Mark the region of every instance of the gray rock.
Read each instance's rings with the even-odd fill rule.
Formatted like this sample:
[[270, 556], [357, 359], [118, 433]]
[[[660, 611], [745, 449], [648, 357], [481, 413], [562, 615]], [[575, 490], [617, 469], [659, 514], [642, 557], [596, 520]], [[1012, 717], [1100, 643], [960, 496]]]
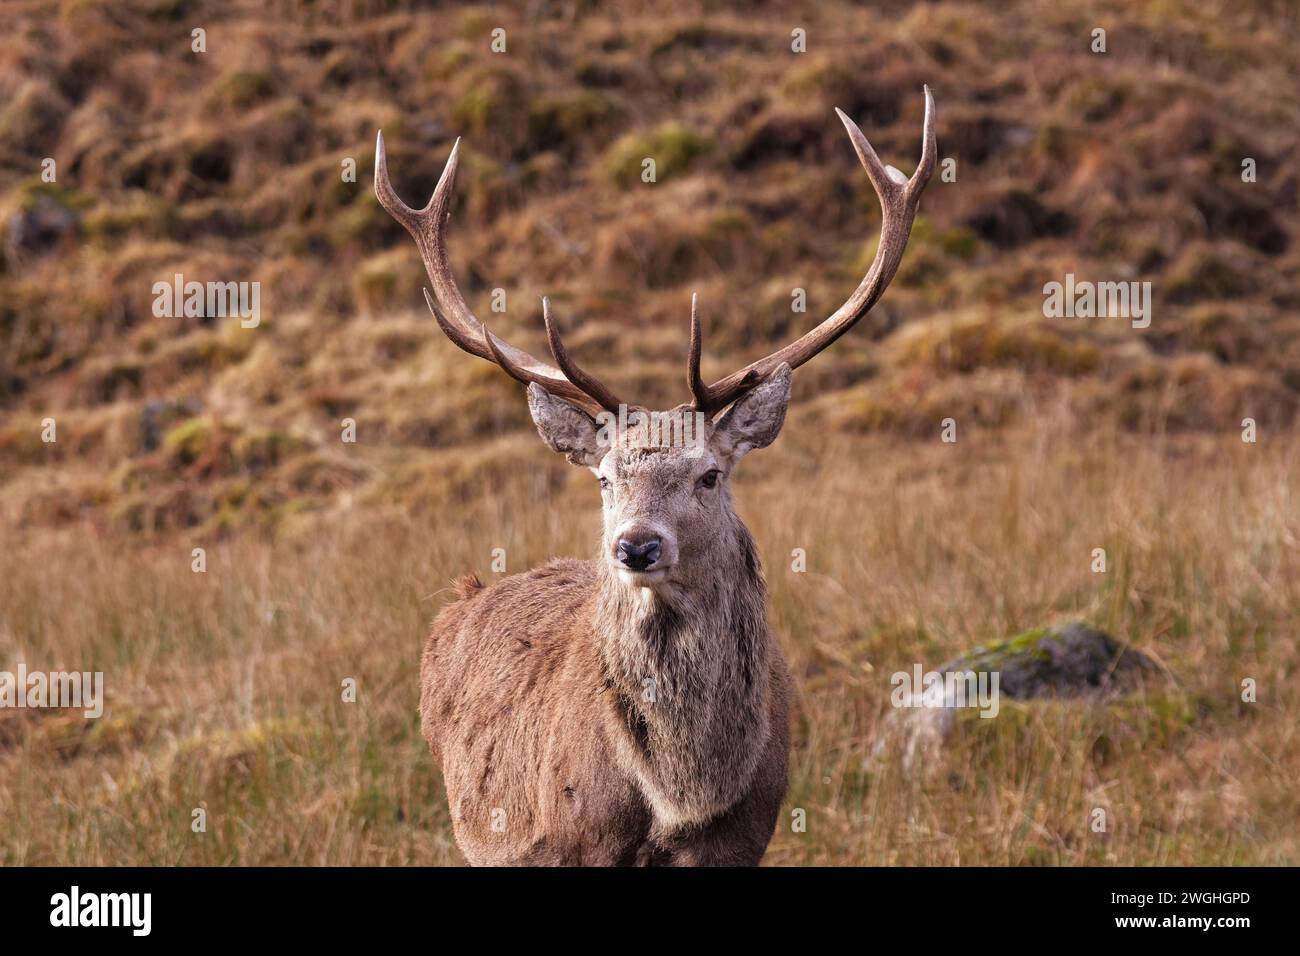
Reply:
[[1066, 625], [1036, 629], [1014, 637], [979, 647], [938, 667], [941, 673], [994, 672], [999, 673], [999, 692], [1011, 699], [1088, 695], [1129, 689], [1142, 674], [1159, 672], [1159, 666], [1142, 652], [1124, 646], [1110, 635], [1077, 621]]
[[[1110, 635], [1079, 622], [1042, 628], [976, 648], [936, 668], [939, 674], [998, 673], [997, 697], [1020, 700], [1085, 696], [1110, 697], [1135, 688], [1145, 675], [1165, 674], [1162, 668], [1144, 653], [1123, 645]], [[882, 723], [874, 748], [865, 762], [867, 769], [878, 769], [889, 752], [898, 749], [904, 769], [932, 772], [941, 765], [940, 756], [961, 710], [946, 698], [937, 706], [923, 704], [923, 695], [913, 694], [907, 706], [891, 711]]]

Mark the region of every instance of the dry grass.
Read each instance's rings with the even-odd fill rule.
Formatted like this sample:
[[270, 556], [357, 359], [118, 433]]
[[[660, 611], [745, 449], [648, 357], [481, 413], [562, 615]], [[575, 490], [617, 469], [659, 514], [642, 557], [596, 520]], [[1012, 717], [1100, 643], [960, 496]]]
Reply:
[[[767, 561], [772, 615], [798, 686], [789, 809], [807, 810], [807, 833], [791, 833], [785, 814], [768, 858], [771, 863], [1295, 863], [1300, 699], [1296, 692], [1300, 520], [1295, 453], [1282, 442], [1130, 441], [1112, 444], [1073, 433], [1063, 420], [1018, 435], [964, 434], [956, 446], [851, 438], [824, 445], [805, 415], [795, 414], [779, 446], [746, 462], [738, 498]], [[34, 711], [11, 712], [0, 726], [0, 845], [5, 863], [449, 863], [457, 861], [436, 769], [420, 741], [415, 711], [417, 655], [428, 620], [448, 594], [438, 586], [470, 568], [489, 578], [491, 549], [504, 546], [513, 571], [555, 554], [589, 554], [597, 534], [595, 495], [585, 474], [554, 460], [539, 443], [509, 441], [499, 452], [519, 464], [484, 480], [455, 506], [408, 517], [338, 513], [270, 543], [244, 536], [220, 545], [183, 536], [146, 550], [94, 535], [39, 536], [0, 559], [0, 656], [35, 666], [103, 669], [108, 687], [108, 711], [99, 723]], [[998, 719], [964, 723], [938, 765], [906, 774], [896, 762], [866, 769], [888, 708], [889, 674], [919, 661], [931, 665], [985, 639], [1076, 616], [1100, 625], [1156, 655], [1179, 682], [1130, 702], [1006, 704]], [[1260, 703], [1240, 704], [1238, 683], [1249, 675], [1260, 684]], [[207, 574], [190, 571], [190, 546], [209, 544]], [[208, 833], [190, 833], [191, 808], [208, 809]], [[1107, 548], [1109, 573], [1090, 572], [1091, 548]], [[1093, 807], [1109, 813], [1106, 835], [1088, 830]], [[789, 570], [793, 547], [808, 550], [807, 573]], [[342, 703], [341, 682], [356, 677], [360, 700]]]

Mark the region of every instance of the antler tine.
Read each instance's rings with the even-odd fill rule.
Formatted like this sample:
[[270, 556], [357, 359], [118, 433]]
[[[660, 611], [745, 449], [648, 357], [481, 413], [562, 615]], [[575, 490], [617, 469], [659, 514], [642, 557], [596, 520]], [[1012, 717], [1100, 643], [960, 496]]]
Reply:
[[415, 210], [405, 204], [393, 189], [388, 174], [384, 139], [381, 131], [377, 135], [375, 161], [375, 192], [380, 203], [413, 237], [418, 247], [433, 289], [425, 291], [426, 301], [439, 326], [451, 341], [464, 351], [497, 364], [513, 377], [523, 382], [537, 383], [551, 393], [594, 411], [603, 407], [599, 398], [584, 391], [578, 383], [567, 378], [562, 370], [538, 359], [489, 333], [468, 307], [450, 269], [444, 234], [450, 207], [450, 198], [459, 162], [459, 138], [455, 143], [432, 196], [423, 209]]
[[516, 366], [503, 354], [499, 340], [491, 332], [484, 323], [482, 337], [484, 346], [490, 354], [493, 361], [503, 369], [510, 377], [523, 384], [530, 384], [531, 380], [525, 373]]
[[[688, 383], [692, 396], [692, 407], [698, 411], [710, 412], [724, 407], [728, 402], [719, 403], [711, 388], [705, 384], [700, 374], [703, 334], [701, 321], [698, 314], [698, 294], [693, 292], [691, 309], [690, 350], [688, 356]], [[746, 389], [756, 384], [762, 379], [752, 369], [740, 384]]]
[[[692, 392], [696, 397], [696, 408], [709, 413], [723, 409], [751, 387], [764, 379], [784, 362], [795, 368], [808, 361], [850, 329], [874, 306], [896, 273], [906, 246], [921, 194], [936, 164], [935, 111], [929, 85], [924, 88], [925, 108], [921, 160], [910, 180], [894, 168], [883, 164], [859, 127], [841, 110], [835, 110], [848, 132], [856, 153], [876, 192], [882, 208], [881, 234], [875, 257], [861, 282], [846, 302], [830, 316], [792, 343], [709, 386], [700, 385], [705, 399], [692, 380]], [[696, 321], [693, 317], [692, 352], [696, 347]], [[698, 356], [692, 354], [691, 363], [698, 366]]]
[[607, 386], [594, 376], [586, 372], [570, 359], [564, 346], [557, 326], [553, 320], [548, 297], [542, 297], [543, 317], [550, 350], [557, 364], [568, 380], [593, 399], [605, 410], [618, 414], [619, 409], [624, 403]]
[[709, 392], [700, 375], [700, 366], [702, 347], [702, 330], [697, 310], [698, 294], [692, 292], [690, 330], [690, 344], [688, 358], [688, 383], [693, 399], [693, 407], [698, 410], [707, 407], [709, 400]]

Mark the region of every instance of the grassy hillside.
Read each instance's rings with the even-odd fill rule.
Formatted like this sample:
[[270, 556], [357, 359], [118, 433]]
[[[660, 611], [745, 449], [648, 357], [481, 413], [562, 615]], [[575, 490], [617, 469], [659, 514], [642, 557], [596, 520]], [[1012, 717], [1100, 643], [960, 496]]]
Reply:
[[[424, 203], [458, 135], [463, 157], [450, 233], [452, 264], [471, 306], [509, 341], [542, 353], [540, 296], [550, 295], [574, 355], [635, 400], [664, 406], [682, 401], [690, 294], [698, 292], [707, 332], [706, 377], [716, 378], [794, 338], [846, 299], [873, 256], [880, 210], [832, 108], [854, 117], [885, 160], [910, 173], [919, 154], [923, 83], [935, 91], [940, 158], [955, 160], [953, 182], [934, 174], [896, 282], [862, 325], [796, 374], [793, 410], [779, 445], [745, 462], [737, 494], [769, 568], [773, 617], [799, 688], [790, 806], [809, 810], [806, 835], [780, 828], [769, 859], [779, 863], [1296, 862], [1297, 676], [1300, 572], [1295, 429], [1300, 401], [1299, 15], [1289, 2], [819, 3], [793, 14], [776, 4], [549, 3], [463, 6], [386, 2], [17, 0], [6, 5], [0, 70], [0, 665], [105, 670], [110, 710], [98, 723], [35, 711], [0, 714], [0, 862], [455, 862], [440, 785], [415, 726], [416, 662], [422, 635], [454, 575], [490, 571], [492, 548], [506, 548], [509, 570], [593, 548], [599, 516], [591, 482], [538, 443], [518, 384], [447, 343], [422, 304], [423, 270], [411, 239], [376, 204], [371, 181], [375, 130], [384, 129], [394, 185], [412, 206]], [[935, 777], [869, 767], [894, 671], [1068, 616], [1088, 619], [1161, 658], [1181, 683], [1131, 708], [1029, 707], [962, 735]], [[1093, 281], [1151, 281], [1153, 320], [1043, 318], [1043, 285], [1069, 274]], [[154, 316], [154, 282], [260, 282], [261, 323]], [[1087, 829], [1097, 805], [1118, 821], [1105, 837]], [[1239, 702], [1242, 677], [1266, 687], [1257, 706]], [[201, 839], [188, 826], [196, 805], [214, 821]], [[359, 679], [358, 704], [338, 700], [344, 678]], [[1108, 549], [1108, 573], [1089, 571], [1092, 548]], [[208, 573], [191, 573], [192, 548], [208, 549]], [[794, 547], [808, 551], [808, 574], [788, 570]], [[942, 419], [957, 421], [958, 443], [939, 442]], [[1258, 444], [1240, 441], [1245, 417], [1258, 422]], [[655, 158], [657, 182], [641, 182], [643, 158]]]

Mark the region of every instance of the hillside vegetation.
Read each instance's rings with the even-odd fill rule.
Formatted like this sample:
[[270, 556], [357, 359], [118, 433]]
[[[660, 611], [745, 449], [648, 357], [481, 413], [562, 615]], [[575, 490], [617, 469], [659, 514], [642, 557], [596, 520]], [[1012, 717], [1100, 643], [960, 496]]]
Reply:
[[[422, 306], [423, 271], [412, 242], [378, 206], [370, 186], [375, 130], [385, 128], [396, 187], [417, 206], [430, 193], [456, 135], [465, 137], [450, 247], [463, 290], [498, 333], [540, 351], [540, 295], [550, 294], [577, 354], [644, 403], [680, 402], [690, 294], [698, 290], [708, 335], [707, 375], [718, 376], [800, 333], [844, 301], [871, 259], [880, 213], [832, 107], [854, 116], [886, 160], [911, 171], [919, 150], [923, 82], [937, 95], [941, 157], [956, 159], [956, 182], [932, 181], [899, 277], [869, 320], [797, 376], [796, 402], [815, 404], [820, 428], [934, 438], [944, 416], [969, 426], [1008, 426], [1060, 401], [1082, 422], [1134, 430], [1237, 430], [1246, 415], [1271, 429], [1293, 422], [1300, 391], [1300, 272], [1295, 145], [1300, 122], [1300, 24], [1288, 5], [1175, 3], [1055, 4], [820, 4], [805, 18], [766, 5], [715, 13], [592, 4], [420, 9], [401, 3], [74, 2], [12, 4], [0, 46], [0, 415], [0, 498], [7, 521], [39, 526], [86, 519], [134, 531], [279, 522], [292, 509], [326, 509], [344, 494], [416, 506], [442, 504], [423, 477], [445, 471], [435, 452], [453, 448], [475, 455], [492, 436], [529, 429], [517, 385], [448, 345]], [[1153, 322], [1141, 331], [1123, 319], [1044, 319], [1042, 286], [1071, 272], [1083, 280], [1153, 282]], [[262, 324], [152, 315], [154, 282], [260, 281]], [[339, 442], [343, 417], [358, 421], [357, 447]], [[40, 441], [44, 417], [58, 421], [57, 446]], [[1090, 52], [1094, 27], [1107, 29], [1107, 53]], [[57, 160], [57, 183], [40, 181], [42, 158]], [[808, 53], [790, 52], [795, 27], [807, 30]], [[191, 52], [192, 27], [206, 30], [207, 53]], [[656, 159], [657, 183], [641, 182], [642, 158]], [[1257, 182], [1242, 183], [1242, 159], [1256, 160]], [[792, 289], [806, 290], [807, 312], [792, 312]], [[506, 30], [507, 53], [490, 50], [495, 28]], [[492, 290], [500, 288], [507, 311], [491, 313]]]

